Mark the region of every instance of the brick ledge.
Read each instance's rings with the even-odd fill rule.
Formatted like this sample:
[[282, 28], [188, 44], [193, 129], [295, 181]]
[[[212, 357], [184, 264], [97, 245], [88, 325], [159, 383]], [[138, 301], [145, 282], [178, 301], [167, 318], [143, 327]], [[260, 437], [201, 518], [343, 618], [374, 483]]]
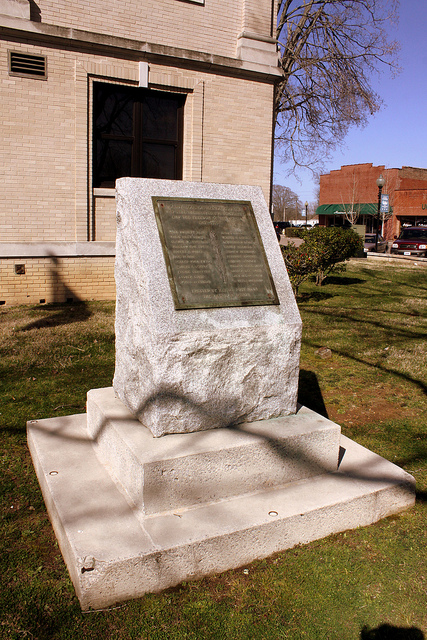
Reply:
[[20, 243], [11, 242], [9, 243], [0, 243], [0, 258], [25, 258], [48, 257], [76, 257], [115, 256], [115, 242], [106, 242], [94, 241], [92, 242], [78, 242]]

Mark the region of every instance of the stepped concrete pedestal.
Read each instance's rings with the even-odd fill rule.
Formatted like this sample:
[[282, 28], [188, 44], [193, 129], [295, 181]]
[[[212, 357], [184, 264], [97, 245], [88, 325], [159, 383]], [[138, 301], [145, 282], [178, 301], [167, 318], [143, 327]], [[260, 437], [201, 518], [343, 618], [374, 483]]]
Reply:
[[28, 422], [28, 442], [51, 521], [82, 608], [101, 608], [188, 580], [234, 568], [285, 549], [338, 532], [374, 522], [414, 504], [414, 479], [401, 469], [341, 436], [339, 426], [303, 407], [297, 407], [301, 320], [265, 200], [260, 187], [178, 181], [125, 178], [117, 179], [116, 308], [116, 362], [113, 388], [89, 391], [86, 414]]
[[300, 406], [296, 414], [227, 428], [154, 437], [115, 396], [112, 388], [89, 391], [87, 414], [32, 421], [27, 424], [29, 446], [52, 524], [78, 597], [83, 610], [103, 608], [120, 601], [168, 588], [181, 582], [238, 567], [276, 552], [345, 530], [367, 525], [412, 506], [415, 500], [415, 482], [411, 476], [396, 466], [341, 435], [339, 426], [306, 408]]

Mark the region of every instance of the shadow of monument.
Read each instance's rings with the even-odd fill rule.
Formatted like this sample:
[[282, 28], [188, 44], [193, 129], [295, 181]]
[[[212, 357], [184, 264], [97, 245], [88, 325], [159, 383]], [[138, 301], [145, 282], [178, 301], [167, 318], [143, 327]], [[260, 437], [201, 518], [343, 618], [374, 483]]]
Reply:
[[360, 636], [360, 640], [424, 640], [424, 635], [422, 631], [416, 627], [406, 628], [393, 626], [388, 624], [384, 624], [376, 628], [369, 630], [367, 626], [362, 628]]
[[323, 398], [316, 374], [314, 372], [300, 369], [299, 376], [298, 403], [306, 407], [327, 418], [329, 417]]
[[419, 502], [426, 503], [427, 501], [427, 492], [425, 491], [418, 491], [417, 489], [416, 494], [416, 501]]

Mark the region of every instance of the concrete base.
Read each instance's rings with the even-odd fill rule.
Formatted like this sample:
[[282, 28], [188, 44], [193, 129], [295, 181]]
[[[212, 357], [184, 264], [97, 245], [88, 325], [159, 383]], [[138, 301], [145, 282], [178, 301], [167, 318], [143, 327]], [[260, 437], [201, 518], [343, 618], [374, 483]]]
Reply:
[[[401, 469], [343, 436], [338, 439], [340, 427], [304, 407], [296, 415], [212, 432], [171, 435], [158, 439], [119, 406], [109, 390], [97, 390], [89, 393], [90, 418], [86, 414], [28, 422], [27, 426], [29, 446], [48, 511], [64, 558], [83, 610], [103, 608], [120, 601], [168, 588], [181, 582], [237, 567], [279, 551], [345, 530], [367, 525], [412, 506], [415, 501], [415, 483], [412, 477]], [[120, 455], [122, 467], [113, 468], [114, 451]], [[106, 400], [103, 412], [98, 404], [97, 400]]]
[[237, 425], [233, 428], [222, 428], [184, 434], [171, 434], [155, 439], [149, 429], [140, 424], [115, 394], [113, 388], [90, 390], [87, 397], [87, 432], [94, 442], [97, 455], [124, 491], [129, 502], [142, 517], [155, 514], [273, 488], [323, 473], [337, 471], [340, 442], [340, 426], [303, 407], [295, 415]]

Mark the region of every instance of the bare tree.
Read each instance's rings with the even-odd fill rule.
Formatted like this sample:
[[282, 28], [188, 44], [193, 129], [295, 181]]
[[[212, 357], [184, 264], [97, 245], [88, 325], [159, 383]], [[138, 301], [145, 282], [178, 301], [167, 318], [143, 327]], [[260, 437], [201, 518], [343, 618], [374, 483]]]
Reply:
[[318, 201], [310, 201], [308, 204], [308, 214], [307, 219], [309, 220], [313, 220], [311, 219], [316, 218], [316, 212], [318, 204]]
[[315, 207], [319, 206], [320, 194], [320, 176], [319, 174], [315, 174], [315, 177], [317, 181], [316, 184], [316, 186], [314, 190], [314, 195], [315, 199], [314, 204], [315, 202]]
[[351, 126], [362, 126], [367, 123], [367, 118], [380, 108], [381, 100], [372, 87], [371, 83], [375, 73], [386, 67], [395, 69], [395, 55], [398, 49], [397, 43], [389, 40], [387, 28], [396, 19], [399, 0], [278, 0], [277, 39], [279, 44], [282, 78], [277, 87], [275, 98], [276, 133], [277, 145], [286, 159], [293, 161], [294, 166], [318, 167], [331, 150], [341, 143]]
[[273, 215], [274, 221], [288, 221], [291, 219], [297, 219], [302, 210], [302, 204], [297, 195], [290, 188], [280, 185], [273, 185], [273, 195], [272, 199], [273, 205]]
[[353, 225], [354, 225], [359, 217], [360, 213], [360, 205], [359, 182], [354, 170], [352, 177], [344, 198], [341, 198], [341, 205], [343, 209], [345, 219]]

